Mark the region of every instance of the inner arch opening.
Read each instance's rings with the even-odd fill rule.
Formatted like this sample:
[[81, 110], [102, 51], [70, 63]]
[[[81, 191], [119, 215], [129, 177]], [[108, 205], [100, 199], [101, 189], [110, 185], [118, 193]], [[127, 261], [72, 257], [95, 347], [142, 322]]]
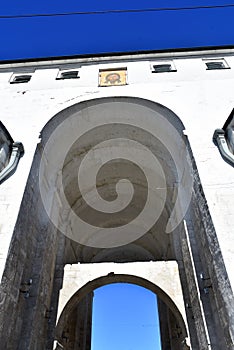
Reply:
[[118, 349], [126, 350], [130, 349], [139, 350], [145, 349], [150, 350], [161, 350], [161, 341], [159, 319], [158, 312], [157, 295], [145, 288], [134, 284], [122, 283], [117, 283], [100, 287], [94, 290], [93, 303], [91, 346], [91, 350], [110, 350], [120, 350]]
[[[110, 344], [115, 341], [116, 336], [116, 348], [128, 349], [127, 342], [137, 342], [139, 346], [132, 346], [137, 349], [180, 350], [189, 349], [186, 344], [188, 336], [185, 323], [181, 314], [175, 303], [166, 292], [150, 281], [140, 277], [132, 275], [123, 275], [110, 273], [106, 276], [100, 277], [89, 282], [75, 292], [68, 301], [63, 309], [56, 326], [56, 333], [57, 345], [56, 350], [60, 349], [59, 346], [66, 350], [90, 350], [111, 348], [116, 349]], [[95, 309], [95, 297], [101, 295], [101, 302]], [[111, 326], [114, 326], [114, 330], [113, 335], [111, 335]], [[118, 323], [123, 320], [118, 331]], [[136, 340], [138, 336], [142, 336], [141, 340]], [[92, 347], [91, 346], [91, 339], [93, 336]], [[97, 341], [94, 339], [98, 337]]]

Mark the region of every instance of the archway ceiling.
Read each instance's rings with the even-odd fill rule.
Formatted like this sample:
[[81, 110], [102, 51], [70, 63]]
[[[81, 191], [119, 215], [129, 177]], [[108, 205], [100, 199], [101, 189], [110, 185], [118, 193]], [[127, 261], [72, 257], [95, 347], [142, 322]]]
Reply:
[[[102, 215], [95, 210], [91, 210], [83, 198], [79, 190], [77, 172], [82, 161], [89, 151], [105, 138], [115, 139], [120, 136], [130, 137], [148, 147], [160, 162], [166, 175], [166, 203], [163, 211], [159, 219], [147, 234], [133, 242], [124, 246], [114, 248], [102, 249], [87, 247], [67, 239], [66, 252], [66, 259], [70, 264], [78, 261], [83, 262], [113, 261], [118, 262], [160, 260], [174, 259], [173, 247], [170, 234], [165, 234], [165, 228], [171, 211], [175, 201], [177, 191], [175, 170], [175, 166], [173, 160], [163, 144], [158, 140], [153, 137], [149, 137], [147, 133], [132, 130], [131, 127], [125, 126], [124, 132], [120, 126], [107, 126], [103, 128], [90, 134], [88, 139], [79, 140], [73, 144], [64, 162], [63, 173], [63, 184], [66, 197], [73, 211], [86, 221], [92, 224], [97, 224], [101, 227], [117, 227], [126, 224], [140, 213], [144, 206], [147, 194], [147, 183], [143, 174], [138, 167], [123, 160], [124, 159], [115, 160], [103, 166], [97, 175], [96, 182], [98, 194], [105, 200], [110, 202], [116, 199], [117, 195], [116, 190], [116, 185], [119, 179], [128, 178], [131, 182], [134, 188], [134, 197], [130, 204], [122, 211], [116, 214], [108, 215]], [[155, 173], [155, 183], [161, 183], [160, 174]], [[69, 221], [72, 227], [72, 221], [70, 218]], [[92, 167], [86, 171], [92, 171]], [[71, 230], [77, 230], [73, 226]], [[163, 200], [159, 198], [159, 202]]]
[[[148, 191], [148, 185], [146, 176], [139, 166], [120, 157], [106, 162], [99, 170], [96, 175], [96, 186], [86, 187], [86, 195], [90, 194], [95, 188], [100, 198], [111, 205], [118, 197], [116, 192], [119, 180], [125, 179], [132, 185], [133, 191], [132, 199], [121, 211], [107, 215], [94, 210], [84, 200], [77, 180], [79, 168], [89, 151], [98, 148], [103, 141], [108, 141], [110, 146], [103, 144], [101, 151], [111, 152], [111, 143], [120, 138], [131, 140], [128, 152], [137, 153], [138, 149], [131, 146], [134, 142], [143, 145], [145, 149], [149, 150], [158, 163], [158, 168], [162, 168], [163, 174], [159, 171], [149, 162], [146, 169], [154, 180], [154, 185], [157, 190], [157, 199], [155, 206], [149, 214], [150, 219], [162, 204], [165, 204], [158, 219], [150, 228], [147, 233], [122, 246], [102, 249], [84, 245], [66, 238], [66, 250], [64, 263], [108, 261], [131, 261], [166, 260], [175, 258], [173, 233], [166, 234], [165, 229], [177, 198], [178, 187], [185, 164], [181, 150], [185, 147], [182, 138], [183, 125], [173, 112], [164, 107], [152, 102], [136, 98], [118, 97], [91, 101], [75, 105], [60, 113], [59, 118], [55, 116], [51, 123], [52, 129], [56, 128], [56, 119], [66, 123], [65, 132], [60, 128], [59, 135], [60, 139], [55, 138], [50, 145], [53, 149], [48, 148], [46, 152], [46, 158], [49, 166], [48, 171], [52, 183], [56, 184], [57, 172], [62, 172], [62, 186], [66, 201], [70, 208], [70, 212], [63, 213], [63, 202], [64, 198], [60, 196], [62, 188], [56, 187], [57, 195], [62, 202], [56, 217], [66, 221], [62, 223], [72, 232], [77, 232], [79, 229], [72, 218], [71, 212], [81, 217], [84, 222], [89, 221], [95, 226], [102, 228], [120, 227], [138, 216], [145, 204], [147, 196], [152, 190]], [[79, 130], [79, 118], [88, 122], [90, 126], [97, 125], [75, 139], [67, 149], [69, 134], [66, 134], [66, 130], [71, 130], [69, 125], [75, 125]], [[62, 168], [56, 169], [56, 165], [60, 156], [60, 151], [66, 145], [67, 152], [63, 162]], [[146, 120], [155, 127], [157, 135], [163, 134], [163, 138], [155, 136], [150, 130], [150, 126], [140, 127]], [[180, 178], [172, 154], [177, 153], [181, 163]], [[90, 162], [85, 174], [88, 180], [93, 174], [92, 162]], [[49, 139], [49, 126], [42, 133], [42, 138]], [[101, 126], [96, 121], [100, 116], [106, 120]], [[168, 139], [169, 150], [165, 145]], [[134, 118], [138, 119], [135, 127]], [[73, 139], [75, 134], [73, 129]]]

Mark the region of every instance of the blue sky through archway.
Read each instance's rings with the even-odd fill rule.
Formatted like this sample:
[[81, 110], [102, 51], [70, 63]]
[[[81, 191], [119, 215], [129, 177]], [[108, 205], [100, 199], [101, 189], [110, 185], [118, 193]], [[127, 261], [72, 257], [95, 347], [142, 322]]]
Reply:
[[159, 329], [159, 324], [157, 306], [157, 298], [155, 294], [144, 288], [136, 285], [124, 283], [117, 283], [104, 286], [95, 290], [94, 293], [93, 316], [92, 333], [92, 343], [91, 350], [146, 350], [161, 350], [161, 343]]

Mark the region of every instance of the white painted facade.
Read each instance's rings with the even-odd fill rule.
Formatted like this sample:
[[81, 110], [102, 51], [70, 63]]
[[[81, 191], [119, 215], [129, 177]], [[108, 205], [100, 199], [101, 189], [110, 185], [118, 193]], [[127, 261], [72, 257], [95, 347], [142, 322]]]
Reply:
[[[231, 284], [234, 290], [234, 272], [233, 268], [234, 248], [233, 224], [234, 220], [233, 202], [234, 194], [234, 175], [233, 168], [224, 161], [212, 141], [213, 132], [217, 128], [222, 127], [234, 106], [233, 88], [234, 84], [234, 52], [219, 51], [176, 53], [170, 55], [162, 54], [156, 54], [61, 60], [5, 64], [0, 64], [0, 82], [1, 120], [11, 134], [14, 140], [23, 142], [25, 150], [25, 155], [20, 161], [19, 166], [15, 174], [0, 186], [0, 211], [1, 215], [0, 226], [0, 266], [2, 275], [9, 246], [34, 154], [42, 128], [54, 115], [67, 107], [86, 100], [95, 99], [103, 97], [122, 96], [137, 97], [157, 102], [172, 110], [181, 120], [185, 127], [196, 163], [205, 195], [217, 235]], [[126, 67], [128, 85], [112, 87], [98, 87], [98, 69], [119, 68]], [[173, 60], [177, 71], [157, 74], [152, 74], [151, 67], [153, 63]], [[224, 58], [231, 69], [206, 70], [205, 59], [210, 58]], [[80, 79], [56, 80], [59, 70], [78, 68]], [[33, 72], [32, 79], [28, 83], [16, 84], [9, 83], [13, 73]]]
[[[0, 101], [1, 121], [9, 131], [13, 139], [23, 143], [25, 152], [19, 163], [16, 173], [0, 185], [0, 278], [3, 273], [12, 236], [15, 227], [27, 181], [37, 146], [40, 142], [40, 133], [47, 123], [58, 113], [69, 107], [83, 102], [106, 97], [132, 97], [155, 102], [172, 111], [181, 121], [185, 128], [184, 134], [187, 136], [197, 168], [208, 207], [214, 226], [231, 286], [234, 291], [234, 231], [233, 227], [234, 217], [233, 205], [234, 191], [234, 169], [223, 160], [212, 140], [215, 129], [222, 128], [234, 106], [233, 88], [234, 84], [234, 50], [219, 50], [188, 51], [186, 52], [138, 54], [100, 57], [76, 58], [6, 63], [0, 63]], [[187, 327], [186, 314], [187, 314], [177, 261], [163, 261], [116, 263], [101, 263], [94, 260], [89, 264], [75, 264], [65, 266], [62, 289], [59, 297], [57, 321], [65, 306], [75, 293], [91, 281], [106, 276], [110, 273], [132, 275], [145, 279], [161, 288], [173, 301], [180, 312]], [[127, 85], [103, 87], [99, 86], [99, 70], [125, 68], [127, 72]], [[174, 72], [152, 73], [153, 64], [172, 63]], [[60, 73], [67, 70], [79, 70], [79, 79], [56, 80]], [[206, 61], [224, 60], [226, 69], [207, 70]], [[32, 74], [30, 82], [10, 84], [15, 74]], [[18, 271], [12, 271], [13, 279]], [[31, 204], [28, 202], [29, 214]], [[31, 225], [35, 224], [32, 217]], [[198, 288], [196, 292], [200, 298]]]

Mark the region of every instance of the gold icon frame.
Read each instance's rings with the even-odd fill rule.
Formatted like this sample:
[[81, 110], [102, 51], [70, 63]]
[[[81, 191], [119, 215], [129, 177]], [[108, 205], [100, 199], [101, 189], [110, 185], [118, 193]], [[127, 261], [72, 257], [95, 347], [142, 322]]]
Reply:
[[116, 69], [113, 69], [99, 70], [99, 86], [103, 87], [112, 86], [120, 86], [127, 85], [127, 69], [125, 68], [120, 68]]

